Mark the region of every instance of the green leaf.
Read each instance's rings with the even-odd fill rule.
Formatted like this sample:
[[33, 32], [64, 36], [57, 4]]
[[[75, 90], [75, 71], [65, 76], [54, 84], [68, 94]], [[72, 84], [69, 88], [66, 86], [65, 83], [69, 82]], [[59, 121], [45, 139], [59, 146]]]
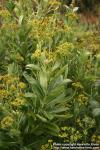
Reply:
[[[50, 92], [49, 97], [51, 97], [52, 99], [58, 97], [59, 95], [64, 94], [65, 97], [65, 89], [63, 85], [60, 85], [58, 86], [51, 91]], [[52, 97], [53, 97], [54, 98], [52, 98]]]
[[54, 106], [54, 105], [68, 101], [67, 100], [66, 96], [65, 98], [65, 93], [63, 93], [59, 95], [54, 99], [52, 99], [48, 104], [47, 102], [46, 107]]
[[47, 122], [47, 119], [42, 116], [41, 116], [38, 114], [36, 114], [36, 117], [43, 122]]
[[52, 120], [54, 118], [54, 114], [52, 114], [48, 112], [44, 111], [43, 114], [48, 120]]
[[21, 25], [23, 21], [24, 16], [22, 14], [20, 17], [19, 15], [19, 20], [18, 21], [19, 25]]
[[32, 85], [33, 92], [39, 97], [40, 97], [40, 100], [44, 95], [45, 94], [41, 86], [38, 81], [31, 76], [30, 76], [25, 72], [24, 71], [23, 75], [28, 82]]
[[64, 79], [62, 83], [62, 85], [65, 84], [72, 82], [72, 80], [68, 79]]
[[31, 92], [27, 92], [26, 94], [25, 92], [25, 97], [28, 98], [34, 98], [32, 97], [36, 98], [36, 96], [32, 93]]
[[46, 71], [42, 71], [42, 69], [39, 73], [39, 78], [40, 84], [46, 91], [47, 87], [47, 75]]
[[16, 64], [12, 63], [13, 64], [9, 64], [8, 67], [8, 74], [10, 75], [14, 75], [18, 73], [18, 68]]
[[66, 69], [67, 71], [68, 69], [68, 65], [66, 65], [60, 69], [55, 76], [56, 77], [64, 73]]
[[60, 67], [60, 63], [57, 61], [52, 68], [52, 72], [53, 72]]
[[14, 10], [15, 6], [14, 2], [12, 0], [8, 0], [10, 1], [6, 2], [6, 8], [11, 12]]
[[66, 115], [57, 115], [59, 114], [54, 115], [55, 117], [60, 119], [60, 118], [64, 119], [68, 119], [73, 117], [73, 115], [71, 114], [67, 114], [66, 112]]
[[41, 70], [40, 69], [38, 65], [31, 64], [28, 64], [27, 66], [26, 64], [26, 69], [32, 69], [37, 71]]
[[68, 111], [68, 107], [67, 109], [64, 105], [63, 107], [59, 107], [54, 109], [55, 110], [49, 110], [53, 113], [61, 113], [67, 111]]
[[60, 129], [55, 123], [50, 123], [48, 124], [47, 125], [47, 129], [55, 133], [59, 133]]
[[93, 111], [93, 115], [96, 116], [100, 116], [100, 108], [95, 108]]
[[91, 107], [94, 108], [99, 108], [100, 107], [100, 103], [99, 102], [95, 100], [91, 100], [90, 103]]

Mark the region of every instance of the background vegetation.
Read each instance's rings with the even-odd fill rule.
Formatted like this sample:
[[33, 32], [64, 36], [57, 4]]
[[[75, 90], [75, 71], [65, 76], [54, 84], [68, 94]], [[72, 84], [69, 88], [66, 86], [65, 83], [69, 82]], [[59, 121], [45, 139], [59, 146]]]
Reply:
[[[98, 24], [82, 24], [76, 12], [78, 8], [71, 5], [69, 7], [57, 0], [51, 1], [53, 0], [21, 0], [15, 1], [9, 0], [2, 4], [0, 8], [0, 62], [0, 149], [3, 150], [46, 150], [52, 149], [52, 142], [81, 143], [90, 143], [92, 142], [100, 144], [100, 78], [100, 35], [98, 29]], [[64, 7], [64, 13], [62, 10]]]

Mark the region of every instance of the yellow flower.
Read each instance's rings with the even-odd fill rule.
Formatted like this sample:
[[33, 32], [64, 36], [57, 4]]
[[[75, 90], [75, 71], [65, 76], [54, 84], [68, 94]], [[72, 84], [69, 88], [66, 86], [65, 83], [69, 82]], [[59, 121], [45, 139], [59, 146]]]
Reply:
[[48, 143], [52, 143], [53, 141], [54, 140], [50, 139], [49, 138]]
[[53, 0], [49, 1], [49, 5], [54, 6], [59, 6], [61, 3], [57, 0], [55, 0], [51, 1]]
[[27, 85], [23, 82], [20, 82], [18, 85], [19, 88], [24, 89], [26, 86]]
[[11, 85], [10, 88], [13, 92], [14, 91], [16, 90], [16, 86], [15, 85]]
[[8, 25], [10, 26], [9, 27], [12, 29], [18, 29], [18, 25], [16, 23], [12, 23]]
[[11, 16], [11, 15], [8, 10], [4, 9], [5, 10], [0, 10], [0, 16], [2, 16], [4, 18]]
[[18, 95], [16, 96], [20, 97], [24, 97], [24, 93], [21, 92], [16, 94]]
[[28, 22], [28, 24], [33, 25], [34, 28], [34, 25], [38, 25], [42, 23], [41, 22], [39, 19], [34, 19]]
[[14, 120], [13, 119], [11, 116], [8, 116], [4, 117], [1, 121], [1, 127], [4, 128], [8, 128], [12, 126]]
[[73, 48], [73, 44], [71, 43], [66, 42], [62, 44], [57, 47], [56, 53], [62, 55], [60, 56], [65, 56], [69, 54], [69, 53]]
[[69, 128], [65, 126], [65, 127], [60, 128], [64, 131], [65, 131]]
[[11, 105], [15, 107], [19, 107], [23, 105], [25, 101], [24, 99], [16, 98], [15, 100], [11, 102]]
[[41, 150], [48, 150], [49, 146], [48, 142], [47, 144], [41, 146]]
[[9, 94], [7, 90], [4, 89], [0, 89], [0, 98], [2, 99], [7, 98]]
[[77, 15], [74, 13], [69, 13], [66, 15], [69, 19], [74, 20], [78, 19]]
[[41, 55], [41, 51], [42, 50], [38, 49], [33, 53], [32, 57], [39, 58]]
[[81, 83], [79, 82], [76, 82], [72, 83], [72, 86], [76, 88], [83, 89], [83, 87]]
[[82, 104], [87, 104], [88, 100], [88, 96], [87, 98], [84, 94], [81, 94], [79, 95], [77, 100]]
[[64, 32], [68, 32], [72, 31], [72, 28], [68, 26], [64, 26], [63, 30], [64, 28]]
[[14, 23], [8, 23], [10, 24], [6, 23], [4, 24], [3, 24], [1, 28], [4, 29], [8, 29], [13, 30], [11, 29], [15, 30], [18, 29], [18, 25]]
[[2, 78], [2, 79], [6, 84], [10, 84], [14, 82], [16, 79], [16, 78], [7, 74], [8, 75], [4, 75]]
[[65, 132], [61, 133], [63, 134], [59, 134], [59, 137], [64, 138], [68, 137], [68, 134]]
[[93, 135], [91, 141], [96, 143], [99, 144], [100, 144], [100, 135]]

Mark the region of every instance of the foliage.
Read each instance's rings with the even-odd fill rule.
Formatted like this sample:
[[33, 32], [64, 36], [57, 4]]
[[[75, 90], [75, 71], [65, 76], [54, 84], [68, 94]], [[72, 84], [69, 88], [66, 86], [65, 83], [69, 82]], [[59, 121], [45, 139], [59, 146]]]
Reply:
[[[100, 87], [100, 82], [99, 78], [100, 74], [100, 61], [99, 44], [100, 38], [94, 27], [89, 27], [89, 31], [87, 31], [87, 26], [79, 25], [79, 19], [76, 14], [78, 8], [68, 7], [59, 1], [57, 0], [33, 0], [22, 0], [14, 1], [10, 0], [6, 2], [5, 7], [0, 7], [0, 18], [1, 22], [0, 33], [0, 59], [2, 60], [0, 63], [0, 149], [5, 150], [27, 150], [52, 149], [52, 145], [53, 141], [73, 143], [75, 142], [86, 143], [90, 142], [99, 143], [100, 141], [100, 123], [99, 119], [100, 115], [100, 103], [99, 99]], [[64, 8], [64, 13], [62, 13], [62, 8]]]

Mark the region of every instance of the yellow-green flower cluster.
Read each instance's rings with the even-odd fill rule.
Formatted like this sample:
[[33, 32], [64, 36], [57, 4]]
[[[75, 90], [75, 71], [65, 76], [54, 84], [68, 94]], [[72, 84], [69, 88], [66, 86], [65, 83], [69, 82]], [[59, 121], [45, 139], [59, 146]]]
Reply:
[[45, 54], [48, 61], [49, 62], [53, 62], [51, 61], [55, 60], [56, 56], [56, 54], [57, 53], [53, 52], [46, 51], [46, 54]]
[[77, 119], [76, 121], [78, 126], [82, 128], [83, 129], [87, 127], [89, 128], [93, 128], [94, 127], [96, 123], [95, 120], [87, 116], [86, 116], [82, 119]]
[[88, 101], [88, 97], [83, 94], [80, 94], [77, 99], [78, 102], [82, 105], [87, 105]]
[[8, 116], [4, 117], [1, 121], [1, 128], [7, 128], [11, 127], [14, 121], [12, 117], [11, 116]]
[[81, 133], [74, 128], [73, 127], [63, 126], [65, 127], [61, 127], [61, 134], [60, 132], [59, 137], [64, 139], [64, 142], [77, 142], [80, 138], [81, 140], [82, 136]]
[[13, 83], [10, 87], [11, 92], [12, 91], [16, 91], [17, 89], [15, 85]]
[[95, 143], [100, 144], [100, 135], [96, 135], [94, 134], [91, 139], [91, 141]]
[[49, 5], [53, 6], [51, 7], [56, 7], [61, 5], [60, 1], [56, 0], [50, 0], [49, 3]]
[[72, 86], [77, 89], [83, 89], [83, 87], [81, 83], [79, 82], [76, 82], [72, 83]]
[[69, 135], [65, 132], [61, 132], [63, 133], [59, 134], [59, 137], [63, 138], [67, 138], [68, 136]]
[[25, 89], [26, 88], [26, 84], [23, 82], [19, 82], [18, 87], [21, 89]]
[[37, 27], [39, 26], [39, 29], [47, 26], [50, 21], [51, 21], [51, 17], [46, 17], [42, 19], [34, 19], [29, 21], [28, 24], [32, 26], [34, 27], [32, 28]]
[[78, 19], [78, 17], [75, 13], [71, 12], [71, 13], [66, 14], [66, 18], [67, 17], [69, 18], [67, 19], [74, 20]]
[[0, 77], [0, 81], [1, 79], [5, 84], [9, 84], [8, 85], [13, 83], [13, 82], [17, 80], [18, 79], [10, 75], [6, 74], [6, 75]]
[[7, 90], [3, 89], [0, 89], [0, 99], [2, 100], [8, 98], [9, 94]]
[[71, 32], [72, 30], [72, 28], [70, 26], [64, 25], [63, 30], [65, 32]]
[[54, 140], [50, 139], [49, 138], [48, 143], [52, 143], [53, 141]]
[[48, 19], [50, 18], [47, 19], [46, 17], [45, 19], [40, 19], [42, 20], [37, 19], [34, 19], [28, 22], [27, 24], [29, 27], [30, 25], [32, 29], [30, 33], [30, 37], [34, 36], [34, 34], [36, 38], [42, 41], [43, 39], [47, 39], [52, 36], [50, 36], [51, 34], [50, 29], [49, 31], [47, 30], [49, 21]]
[[91, 52], [96, 54], [97, 52], [98, 54], [100, 45], [99, 42], [100, 44], [99, 39], [98, 33], [94, 33], [93, 31], [87, 31], [86, 33], [82, 32], [84, 33], [80, 33], [78, 39], [82, 39], [80, 40], [79, 40], [77, 44], [78, 48], [82, 48], [87, 49], [90, 51], [91, 54]]
[[48, 150], [49, 148], [49, 144], [48, 143], [44, 145], [42, 145], [40, 150]]
[[76, 120], [78, 121], [76, 121], [79, 126], [79, 127], [83, 128], [84, 126], [82, 120], [78, 119]]
[[4, 23], [1, 28], [4, 30], [7, 29], [14, 30], [18, 29], [18, 25], [15, 23]]
[[24, 93], [21, 91], [17, 93], [17, 97], [24, 97]]
[[37, 58], [38, 59], [42, 56], [44, 56], [45, 60], [44, 58], [44, 63], [46, 64], [50, 63], [54, 61], [56, 57], [56, 53], [51, 51], [46, 50], [42, 52], [40, 49], [36, 49], [36, 51], [32, 54], [32, 58]]
[[96, 120], [90, 117], [85, 115], [85, 117], [81, 120], [86, 124], [87, 124], [88, 127], [91, 128], [94, 126], [95, 126], [96, 122], [94, 121]]
[[30, 33], [30, 37], [31, 37], [35, 36], [38, 40], [44, 42], [42, 41], [47, 41], [51, 42], [52, 41], [52, 37], [56, 36], [57, 34], [61, 33], [66, 34], [64, 33], [72, 31], [72, 28], [70, 27], [62, 21], [61, 20], [57, 20], [57, 19], [50, 16], [49, 16], [47, 17], [46, 17], [40, 20], [41, 19], [36, 19], [36, 18], [32, 20], [28, 21], [27, 25], [30, 26], [31, 26], [32, 29]]
[[26, 23], [29, 25], [30, 25], [34, 27], [39, 25], [43, 22], [39, 19], [33, 19], [31, 20], [30, 20]]
[[88, 45], [90, 46], [88, 47], [93, 51], [91, 52], [96, 52], [100, 47], [100, 45], [96, 43], [92, 43]]
[[4, 18], [11, 16], [10, 12], [8, 10], [4, 9], [5, 10], [0, 10], [0, 16]]
[[76, 142], [82, 138], [82, 134], [78, 131], [75, 132], [75, 133], [70, 136], [70, 141], [72, 142]]
[[54, 27], [54, 32], [59, 34], [60, 32], [66, 34], [66, 32], [71, 32], [72, 30], [73, 29], [62, 21], [58, 20], [57, 22], [56, 20], [56, 25]]
[[11, 105], [15, 107], [19, 107], [23, 105], [25, 102], [25, 100], [21, 98], [17, 98], [11, 102]]
[[40, 49], [36, 49], [36, 50], [32, 55], [33, 58], [40, 58], [41, 54], [42, 53]]
[[71, 43], [66, 42], [62, 44], [57, 47], [56, 53], [62, 55], [60, 56], [65, 56], [69, 54], [73, 48], [73, 44]]

